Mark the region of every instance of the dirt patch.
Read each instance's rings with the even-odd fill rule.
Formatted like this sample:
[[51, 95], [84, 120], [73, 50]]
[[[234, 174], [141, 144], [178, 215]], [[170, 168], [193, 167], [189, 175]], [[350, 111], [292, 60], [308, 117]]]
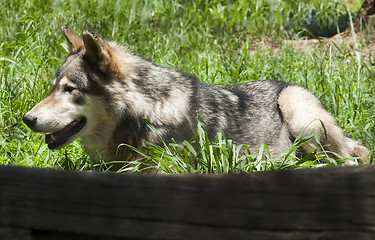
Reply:
[[298, 49], [307, 53], [318, 53], [322, 51], [330, 50], [333, 54], [350, 55], [354, 55], [358, 53], [364, 61], [368, 61], [375, 56], [375, 32], [369, 33], [369, 31], [365, 31], [353, 34], [351, 33], [344, 32], [327, 39], [288, 40], [283, 43], [287, 46], [292, 46], [293, 48]]
[[285, 41], [284, 44], [308, 53], [331, 50], [330, 51], [334, 54], [350, 55], [357, 54], [365, 61], [369, 62], [373, 62], [375, 54], [375, 0], [366, 0], [361, 7], [362, 11], [357, 19], [353, 24], [353, 27], [348, 28], [347, 30], [332, 37], [327, 39], [320, 39], [292, 40]]
[[254, 54], [259, 51], [259, 47], [262, 46], [268, 49], [272, 49], [273, 51], [277, 51], [285, 47], [291, 47], [309, 54], [321, 54], [328, 51], [333, 55], [340, 55], [344, 57], [353, 56], [358, 56], [364, 61], [373, 64], [375, 63], [375, 28], [371, 31], [363, 31], [359, 33], [354, 34], [346, 32], [340, 33], [330, 38], [320, 39], [289, 40], [286, 40], [280, 43], [275, 43], [271, 41], [260, 41], [251, 46], [249, 50], [249, 54]]

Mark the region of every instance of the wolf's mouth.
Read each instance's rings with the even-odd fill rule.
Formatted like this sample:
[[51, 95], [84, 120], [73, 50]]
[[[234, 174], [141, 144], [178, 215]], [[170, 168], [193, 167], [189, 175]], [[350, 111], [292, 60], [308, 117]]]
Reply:
[[75, 139], [71, 139], [72, 136], [80, 132], [86, 124], [86, 118], [82, 117], [73, 121], [61, 130], [50, 134], [46, 134], [45, 143], [48, 144], [48, 148], [51, 149], [56, 149], [66, 144], [69, 140], [71, 141]]

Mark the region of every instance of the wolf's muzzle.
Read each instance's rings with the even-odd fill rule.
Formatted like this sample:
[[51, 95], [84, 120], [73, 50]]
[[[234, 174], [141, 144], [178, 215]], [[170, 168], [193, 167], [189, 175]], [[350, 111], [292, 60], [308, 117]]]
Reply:
[[30, 114], [26, 114], [25, 116], [24, 114], [23, 120], [26, 125], [31, 129], [33, 129], [34, 125], [35, 126], [37, 119], [38, 118]]

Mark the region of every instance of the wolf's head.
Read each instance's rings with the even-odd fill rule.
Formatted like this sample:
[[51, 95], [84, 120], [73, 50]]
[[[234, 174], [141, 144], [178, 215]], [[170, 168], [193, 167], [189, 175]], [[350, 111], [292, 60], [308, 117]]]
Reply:
[[189, 112], [189, 102], [194, 93], [191, 81], [195, 80], [181, 73], [161, 67], [133, 54], [125, 47], [112, 42], [105, 41], [97, 34], [88, 30], [84, 31], [82, 39], [65, 25], [62, 29], [70, 47], [70, 53], [56, 75], [52, 91], [49, 95], [26, 114], [23, 119], [27, 126], [37, 132], [46, 133], [46, 142], [50, 149], [57, 149], [65, 146], [77, 138], [82, 137], [86, 148], [89, 152], [95, 152], [108, 144], [115, 145], [114, 150], [121, 142], [137, 146], [147, 137], [148, 142], [159, 137], [150, 132], [142, 119], [147, 119], [155, 126], [159, 126], [159, 134], [168, 132], [166, 126], [174, 126], [174, 132], [181, 123], [185, 121]]
[[[91, 133], [94, 128], [99, 128], [102, 122], [108, 122], [110, 118], [109, 106], [104, 102], [109, 102], [110, 95], [105, 88], [106, 83], [117, 76], [112, 75], [121, 74], [117, 70], [115, 58], [117, 56], [113, 48], [99, 36], [95, 33], [91, 31], [84, 31], [82, 39], [65, 25], [62, 29], [69, 44], [71, 52], [56, 75], [52, 92], [43, 100], [27, 113], [23, 118], [28, 127], [37, 132], [42, 132], [46, 133], [46, 142], [50, 149], [57, 149], [65, 146], [77, 138], [85, 135]], [[95, 117], [91, 116], [95, 113]]]

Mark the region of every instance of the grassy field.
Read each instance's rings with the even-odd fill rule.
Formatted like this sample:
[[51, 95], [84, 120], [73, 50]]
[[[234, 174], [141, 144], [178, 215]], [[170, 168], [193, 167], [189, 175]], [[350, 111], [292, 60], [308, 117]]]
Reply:
[[[353, 17], [358, 13], [361, 1], [305, 1], [280, 1], [272, 0], [242, 1], [197, 0], [193, 1], [159, 0], [148, 1], [75, 1], [1, 0], [0, 34], [0, 164], [76, 170], [92, 170], [92, 164], [78, 141], [59, 151], [50, 151], [44, 143], [44, 135], [32, 133], [22, 122], [22, 116], [49, 93], [54, 75], [68, 53], [68, 47], [59, 27], [66, 24], [79, 33], [86, 29], [95, 30], [107, 39], [128, 45], [135, 53], [143, 56], [160, 65], [180, 69], [209, 83], [226, 86], [259, 79], [277, 79], [305, 86], [318, 96], [330, 112], [334, 115], [346, 134], [366, 144], [371, 150], [374, 146], [375, 122], [373, 88], [375, 81], [373, 66], [357, 59], [355, 54], [340, 53], [335, 55], [330, 51], [307, 54], [287, 46], [275, 51], [266, 46], [273, 45], [280, 46], [284, 40], [316, 35], [329, 36], [351, 25], [346, 5]], [[239, 146], [233, 146], [230, 141], [219, 137], [211, 144], [205, 137], [204, 130], [198, 126], [198, 134], [195, 138], [198, 148], [192, 148], [192, 141], [179, 145], [166, 143], [164, 147], [148, 146], [151, 154], [144, 157], [151, 161], [156, 161], [158, 166], [168, 172], [227, 172], [258, 171], [289, 168], [320, 167], [337, 163], [332, 160], [325, 164], [308, 156], [287, 163], [266, 161], [258, 155], [239, 155]], [[303, 139], [278, 159], [283, 159], [303, 143]], [[138, 171], [136, 166], [125, 171]], [[262, 150], [267, 151], [266, 145]]]

